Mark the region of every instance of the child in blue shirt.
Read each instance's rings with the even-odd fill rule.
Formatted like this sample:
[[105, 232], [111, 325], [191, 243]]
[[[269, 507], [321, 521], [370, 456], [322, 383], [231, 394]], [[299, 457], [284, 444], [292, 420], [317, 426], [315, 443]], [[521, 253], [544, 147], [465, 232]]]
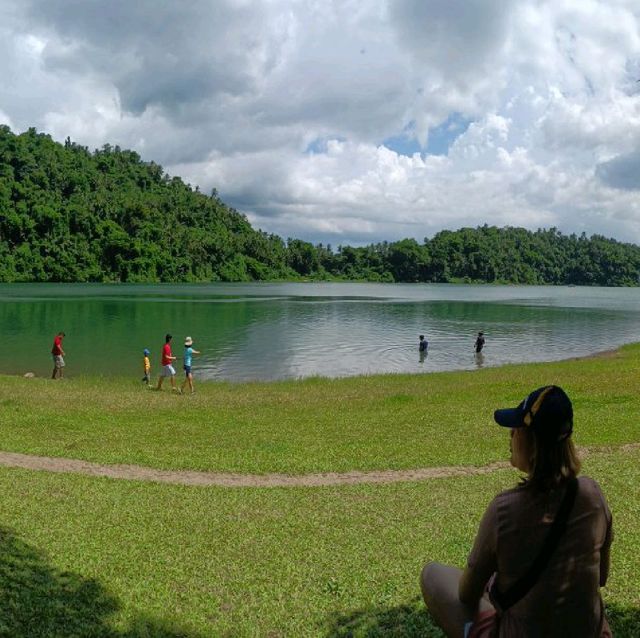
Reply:
[[195, 392], [193, 384], [193, 378], [191, 369], [192, 365], [192, 356], [201, 353], [193, 348], [193, 339], [189, 336], [185, 338], [184, 362], [183, 367], [185, 371], [185, 379], [181, 387], [181, 392], [184, 392], [185, 386], [189, 384], [191, 395]]

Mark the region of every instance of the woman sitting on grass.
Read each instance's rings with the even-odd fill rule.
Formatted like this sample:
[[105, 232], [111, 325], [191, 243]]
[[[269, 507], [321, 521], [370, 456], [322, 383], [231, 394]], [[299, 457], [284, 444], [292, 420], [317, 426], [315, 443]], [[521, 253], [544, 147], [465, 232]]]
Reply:
[[588, 477], [576, 478], [580, 465], [572, 440], [573, 414], [571, 402], [563, 390], [555, 385], [534, 390], [517, 408], [495, 411], [496, 423], [511, 429], [511, 464], [527, 474], [519, 486], [496, 495], [484, 514], [465, 570], [436, 563], [428, 563], [422, 571], [421, 582], [424, 599], [434, 619], [449, 637], [588, 638], [611, 636], [599, 590], [607, 581], [612, 530], [611, 514], [598, 484]]

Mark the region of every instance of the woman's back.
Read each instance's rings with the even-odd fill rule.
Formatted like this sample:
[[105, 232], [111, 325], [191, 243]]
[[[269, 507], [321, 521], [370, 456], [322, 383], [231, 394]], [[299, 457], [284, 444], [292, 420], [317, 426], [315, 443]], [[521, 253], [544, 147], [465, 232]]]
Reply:
[[[581, 477], [575, 502], [568, 519], [566, 529], [546, 568], [542, 572], [536, 584], [525, 596], [502, 615], [500, 623], [500, 637], [586, 638], [600, 636], [602, 632], [604, 615], [599, 589], [606, 579], [606, 567], [601, 560], [601, 554], [608, 551], [611, 540], [611, 514], [597, 483], [588, 477]], [[483, 520], [469, 563], [494, 560], [498, 588], [503, 593], [524, 574], [539, 553], [564, 495], [564, 487], [544, 493], [524, 485], [501, 493], [491, 503]]]
[[[427, 564], [422, 571], [421, 586], [425, 600], [435, 620], [450, 638], [461, 636], [499, 636], [503, 638], [603, 638], [610, 635], [599, 590], [607, 581], [612, 536], [611, 513], [597, 483], [588, 477], [578, 478], [580, 463], [573, 441], [573, 405], [563, 389], [554, 384], [535, 389], [517, 407], [494, 410], [494, 421], [508, 430], [511, 464], [525, 474], [521, 485], [496, 496], [485, 510], [465, 571], [435, 562]], [[492, 595], [486, 597], [487, 584]]]

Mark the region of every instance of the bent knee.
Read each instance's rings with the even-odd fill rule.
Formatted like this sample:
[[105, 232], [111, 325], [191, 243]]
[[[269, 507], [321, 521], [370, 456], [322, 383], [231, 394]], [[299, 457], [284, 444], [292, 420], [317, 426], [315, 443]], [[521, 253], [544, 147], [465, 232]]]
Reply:
[[434, 584], [437, 583], [437, 575], [443, 565], [437, 562], [432, 561], [425, 564], [421, 572], [420, 583], [424, 598], [427, 604], [432, 597], [434, 589]]

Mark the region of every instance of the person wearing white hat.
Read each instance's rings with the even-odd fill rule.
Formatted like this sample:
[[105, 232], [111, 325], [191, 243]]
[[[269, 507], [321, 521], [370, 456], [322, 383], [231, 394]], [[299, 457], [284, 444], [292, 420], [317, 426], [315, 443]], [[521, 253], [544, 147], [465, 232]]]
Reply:
[[195, 392], [193, 384], [192, 365], [192, 358], [193, 356], [201, 353], [193, 348], [193, 341], [191, 337], [187, 336], [184, 344], [185, 348], [184, 353], [184, 363], [183, 367], [185, 371], [185, 379], [181, 387], [181, 391], [183, 393], [188, 382], [191, 394]]

